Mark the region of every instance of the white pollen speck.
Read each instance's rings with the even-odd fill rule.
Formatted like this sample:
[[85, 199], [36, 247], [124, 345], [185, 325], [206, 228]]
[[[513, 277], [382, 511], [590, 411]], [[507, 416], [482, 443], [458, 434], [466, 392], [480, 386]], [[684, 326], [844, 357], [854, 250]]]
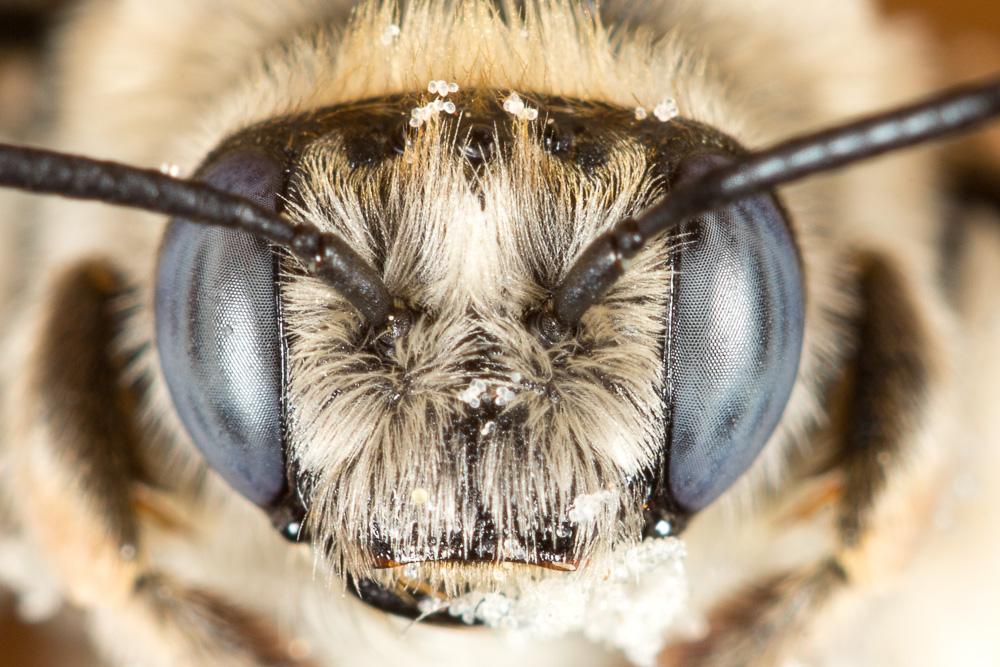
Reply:
[[476, 606], [475, 612], [477, 617], [489, 626], [495, 627], [499, 624], [500, 620], [509, 615], [513, 605], [512, 601], [507, 597], [497, 593], [490, 593], [485, 595], [481, 601]]
[[503, 102], [503, 109], [509, 113], [516, 116], [520, 116], [524, 109], [524, 102], [516, 92], [512, 92]]
[[525, 546], [513, 539], [507, 537], [501, 545], [502, 555], [506, 560], [524, 561], [528, 556], [528, 552]]
[[457, 82], [452, 82], [448, 84], [448, 92], [451, 93], [455, 93], [459, 91], [459, 86]]
[[422, 615], [428, 615], [439, 611], [448, 605], [448, 603], [436, 597], [424, 597], [419, 600], [418, 605], [418, 609]]
[[523, 100], [516, 92], [512, 92], [503, 102], [503, 109], [521, 120], [532, 121], [538, 118], [538, 110], [526, 106]]
[[419, 565], [416, 563], [409, 563], [403, 567], [403, 574], [406, 578], [411, 579], [415, 579], [419, 574]]
[[426, 122], [439, 113], [438, 105], [443, 103], [439, 100], [435, 100], [435, 102], [431, 102], [424, 106], [416, 107], [411, 110], [411, 118], [409, 122], [411, 127], [419, 127]]
[[436, 93], [442, 97], [447, 97], [451, 91], [451, 88], [448, 82], [444, 80], [438, 80], [436, 83]]
[[640, 121], [645, 120], [648, 116], [647, 110], [643, 107], [640, 106], [635, 108], [635, 120]]
[[679, 110], [676, 101], [672, 98], [664, 98], [654, 109], [654, 115], [662, 122], [667, 122], [675, 118], [679, 115]]
[[448, 95], [449, 85], [445, 80], [434, 80], [429, 83], [428, 87], [431, 92], [435, 92], [440, 96], [422, 106], [415, 107], [411, 109], [411, 118], [408, 125], [416, 128], [421, 126], [436, 116], [439, 116], [442, 111], [449, 114], [453, 114], [458, 110], [454, 102], [446, 101], [441, 95]]
[[[443, 97], [447, 97], [450, 92], [456, 92], [451, 90], [451, 87], [447, 81], [443, 80], [431, 80], [428, 85], [428, 91]], [[457, 92], [457, 84], [454, 84], [456, 89]]]
[[670, 522], [666, 520], [660, 519], [654, 526], [654, 530], [655, 534], [659, 537], [666, 537], [670, 535], [672, 531], [672, 526]]
[[567, 517], [570, 521], [580, 524], [592, 523], [605, 508], [617, 498], [617, 492], [610, 490], [603, 491], [591, 494], [582, 494], [577, 496], [567, 513]]
[[394, 40], [399, 36], [401, 31], [399, 26], [395, 24], [391, 24], [385, 28], [380, 38], [382, 44], [387, 46], [393, 43]]
[[410, 496], [410, 502], [415, 505], [420, 506], [427, 504], [430, 498], [429, 493], [426, 489], [419, 487], [412, 489]]
[[515, 392], [507, 387], [499, 387], [496, 391], [497, 403], [500, 405], [504, 405], [513, 400], [516, 396]]
[[178, 165], [166, 162], [161, 164], [160, 168], [160, 172], [171, 177], [176, 178], [180, 175], [180, 168]]

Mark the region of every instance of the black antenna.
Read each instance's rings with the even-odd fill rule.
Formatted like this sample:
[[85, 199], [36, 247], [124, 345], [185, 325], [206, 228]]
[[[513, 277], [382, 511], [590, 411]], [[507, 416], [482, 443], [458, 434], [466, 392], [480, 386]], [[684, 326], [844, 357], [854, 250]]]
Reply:
[[665, 199], [636, 218], [625, 219], [589, 245], [576, 260], [553, 296], [551, 312], [564, 327], [573, 327], [589, 307], [598, 301], [624, 272], [622, 260], [633, 258], [645, 244], [660, 234], [676, 228], [689, 218], [769, 190], [775, 187], [892, 151], [967, 131], [1000, 116], [1000, 78], [983, 83], [957, 88], [925, 101], [781, 143], [769, 149], [748, 155], [736, 164], [720, 168], [677, 188]]
[[179, 217], [206, 225], [236, 228], [285, 248], [305, 263], [312, 273], [326, 281], [357, 308], [374, 327], [386, 325], [393, 316], [394, 302], [381, 278], [370, 265], [341, 239], [304, 222], [297, 225], [245, 199], [197, 182], [181, 180], [156, 171], [37, 149], [0, 144], [0, 186], [77, 199], [97, 201]]

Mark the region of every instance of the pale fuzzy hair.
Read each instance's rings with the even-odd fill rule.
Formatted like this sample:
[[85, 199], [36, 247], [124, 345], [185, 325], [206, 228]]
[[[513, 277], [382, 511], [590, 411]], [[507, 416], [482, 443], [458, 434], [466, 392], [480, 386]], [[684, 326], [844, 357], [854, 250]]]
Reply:
[[[599, 517], [579, 529], [574, 555], [581, 559], [639, 537], [642, 498], [626, 484], [660, 461], [664, 427], [660, 400], [661, 352], [668, 273], [665, 241], [646, 250], [601, 306], [586, 313], [582, 334], [547, 350], [522, 321], [545, 300], [537, 275], [553, 281], [562, 276], [586, 239], [648, 204], [657, 186], [640, 144], [620, 140], [608, 165], [591, 176], [544, 152], [540, 135], [525, 123], [516, 133], [511, 153], [471, 180], [446, 121], [430, 123], [402, 159], [369, 172], [350, 170], [335, 134], [308, 150], [295, 185], [303, 200], [292, 215], [338, 233], [374, 262], [373, 238], [389, 239], [384, 261], [387, 286], [393, 294], [429, 313], [395, 347], [395, 360], [387, 363], [357, 343], [365, 328], [356, 311], [319, 280], [290, 277], [283, 291], [290, 341], [290, 403], [293, 451], [304, 472], [317, 476], [310, 522], [317, 543], [333, 540], [336, 562], [355, 574], [370, 575], [369, 527], [417, 527], [389, 537], [393, 552], [419, 561], [433, 554], [427, 539], [461, 532], [468, 550], [479, 510], [493, 517], [498, 532], [521, 540], [566, 518], [577, 496], [616, 492]], [[505, 431], [503, 415], [472, 469], [453, 430], [469, 409], [460, 397], [475, 379], [498, 383], [516, 393], [504, 412], [524, 411], [525, 417]], [[426, 506], [409, 502], [418, 488], [431, 494]], [[371, 206], [389, 191], [387, 206]], [[471, 500], [481, 493], [481, 509]]]

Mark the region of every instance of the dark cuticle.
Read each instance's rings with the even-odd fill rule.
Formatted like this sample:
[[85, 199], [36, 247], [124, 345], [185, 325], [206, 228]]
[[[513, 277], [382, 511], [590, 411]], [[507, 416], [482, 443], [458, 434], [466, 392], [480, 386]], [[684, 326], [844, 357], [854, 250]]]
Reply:
[[345, 140], [344, 145], [345, 155], [351, 168], [356, 169], [363, 167], [374, 167], [390, 156], [393, 152], [390, 137], [376, 130], [370, 132], [349, 136]]
[[395, 356], [395, 343], [406, 336], [411, 331], [416, 314], [413, 310], [397, 303], [397, 304], [387, 318], [385, 324], [370, 331], [369, 335], [377, 354], [389, 358]]
[[[269, 510], [271, 522], [281, 536], [289, 542], [297, 543], [308, 542], [308, 534], [305, 524], [306, 511], [304, 507], [302, 490], [297, 488], [295, 481], [290, 479], [289, 484], [290, 488], [285, 497]], [[290, 477], [294, 477], [294, 473], [290, 473]], [[296, 469], [293, 462], [292, 467]]]
[[608, 161], [608, 153], [606, 149], [599, 144], [591, 142], [579, 143], [576, 149], [576, 154], [575, 159], [577, 164], [588, 173], [592, 173], [597, 169], [606, 165]]
[[495, 152], [495, 140], [493, 128], [484, 124], [476, 124], [469, 131], [466, 142], [461, 147], [462, 153], [473, 166], [477, 166], [490, 160], [493, 156]]
[[299, 521], [292, 521], [284, 525], [279, 532], [287, 540], [293, 542], [297, 542], [301, 541], [303, 530], [303, 524]]
[[567, 155], [572, 149], [574, 135], [572, 131], [568, 131], [563, 128], [556, 122], [551, 122], [546, 125], [543, 131], [543, 143], [545, 150], [551, 154], [559, 156]]
[[414, 316], [414, 312], [402, 306], [398, 306], [388, 318], [388, 332], [391, 339], [395, 340], [403, 337], [407, 335], [412, 327]]
[[409, 126], [405, 123], [400, 123], [391, 135], [390, 142], [390, 147], [393, 152], [398, 155], [404, 154], [410, 142], [409, 137]]
[[634, 218], [628, 218], [614, 227], [611, 233], [616, 247], [619, 252], [624, 259], [629, 259], [635, 256], [643, 246], [645, 240]]
[[556, 316], [549, 308], [545, 308], [529, 315], [529, 319], [541, 342], [548, 347], [550, 347], [566, 339], [570, 332], [568, 327], [559, 320]]
[[300, 229], [296, 231], [291, 243], [292, 249], [295, 254], [300, 257], [313, 257], [317, 262], [321, 252], [321, 240], [318, 234], [314, 230], [308, 229]]
[[654, 509], [646, 509], [644, 518], [643, 539], [663, 539], [669, 537], [676, 537], [683, 533], [691, 516], [673, 511], [666, 511]]

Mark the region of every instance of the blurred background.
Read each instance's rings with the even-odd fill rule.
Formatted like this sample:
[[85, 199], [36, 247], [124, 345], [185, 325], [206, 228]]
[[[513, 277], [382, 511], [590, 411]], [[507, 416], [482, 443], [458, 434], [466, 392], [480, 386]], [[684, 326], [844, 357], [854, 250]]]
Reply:
[[[1000, 72], [1000, 3], [996, 0], [875, 0], [892, 16], [917, 23], [933, 36], [940, 54], [940, 64], [942, 71], [947, 72], [950, 80], [958, 81]], [[1000, 165], [1000, 128], [994, 128], [968, 142], [970, 148], [975, 151], [988, 150], [993, 161]]]
[[[940, 55], [940, 68], [954, 81], [1000, 71], [1000, 3], [995, 0], [880, 0], [886, 12], [898, 18], [920, 24], [933, 38]], [[71, 0], [0, 0], [0, 135], [12, 133], [36, 108], [38, 92], [34, 82], [44, 75], [44, 65], [41, 59], [53, 17], [60, 8], [73, 4]], [[27, 625], [19, 622], [13, 601], [0, 590], [0, 667], [94, 667], [95, 660], [86, 647], [79, 621], [70, 611], [47, 624]], [[1000, 165], [1000, 128], [978, 136], [969, 145], [974, 151], [991, 150]], [[825, 2], [831, 0], [800, 0]]]

